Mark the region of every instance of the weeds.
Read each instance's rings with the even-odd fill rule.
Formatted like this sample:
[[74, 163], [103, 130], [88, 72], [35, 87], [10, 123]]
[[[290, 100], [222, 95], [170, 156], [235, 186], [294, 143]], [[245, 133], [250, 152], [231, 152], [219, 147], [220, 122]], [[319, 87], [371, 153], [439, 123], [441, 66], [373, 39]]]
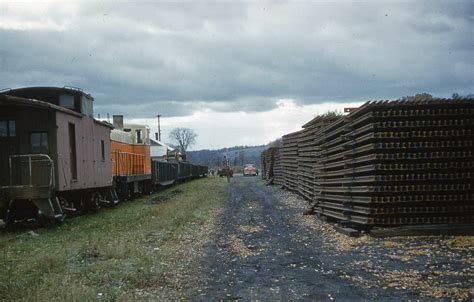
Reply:
[[[166, 276], [173, 273], [173, 265], [179, 261], [179, 253], [182, 236], [191, 236], [198, 226], [205, 223], [210, 217], [210, 213], [223, 204], [225, 183], [216, 178], [208, 178], [190, 182], [147, 197], [124, 203], [114, 209], [104, 209], [95, 214], [69, 219], [64, 224], [52, 229], [41, 229], [34, 231], [40, 236], [30, 236], [4, 232], [0, 233], [0, 271], [0, 300], [8, 300], [17, 299], [59, 301], [63, 300], [74, 301], [92, 300], [111, 301], [123, 297], [133, 297], [133, 292], [166, 286]], [[167, 202], [150, 203], [150, 200]]]

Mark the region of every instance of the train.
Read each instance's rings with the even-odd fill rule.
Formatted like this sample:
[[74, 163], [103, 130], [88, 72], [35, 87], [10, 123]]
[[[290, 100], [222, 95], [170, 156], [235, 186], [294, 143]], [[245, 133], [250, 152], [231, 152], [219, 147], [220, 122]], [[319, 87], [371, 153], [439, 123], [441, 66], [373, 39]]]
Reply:
[[208, 175], [208, 167], [180, 160], [174, 157], [167, 159], [150, 156], [150, 128], [145, 125], [123, 123], [123, 116], [115, 115], [112, 123], [94, 118], [93, 107], [94, 98], [80, 88], [67, 87], [27, 87], [0, 91], [0, 217], [7, 226], [19, 220], [36, 219], [41, 222], [62, 222], [67, 214], [95, 211], [104, 206], [113, 206], [122, 201], [129, 200], [139, 195], [148, 194], [162, 187]]

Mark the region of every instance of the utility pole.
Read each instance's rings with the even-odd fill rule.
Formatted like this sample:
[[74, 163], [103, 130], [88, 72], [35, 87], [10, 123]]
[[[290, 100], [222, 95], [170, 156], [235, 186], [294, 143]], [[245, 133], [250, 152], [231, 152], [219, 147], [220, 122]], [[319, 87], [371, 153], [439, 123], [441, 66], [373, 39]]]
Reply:
[[158, 126], [157, 139], [157, 140], [161, 142], [161, 134], [160, 119], [161, 115], [157, 115]]

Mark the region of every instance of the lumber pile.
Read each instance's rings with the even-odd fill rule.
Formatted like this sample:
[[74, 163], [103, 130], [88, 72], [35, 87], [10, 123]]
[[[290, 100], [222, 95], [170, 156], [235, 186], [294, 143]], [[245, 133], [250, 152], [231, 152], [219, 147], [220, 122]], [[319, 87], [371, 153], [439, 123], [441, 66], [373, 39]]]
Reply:
[[262, 169], [261, 174], [263, 179], [269, 180], [274, 177], [274, 173], [275, 153], [277, 149], [278, 148], [272, 147], [262, 152], [261, 157], [261, 165]]
[[260, 159], [261, 167], [260, 174], [262, 179], [264, 180], [268, 179], [267, 177], [268, 169], [267, 165], [267, 161], [266, 157], [268, 152], [268, 149], [261, 153]]
[[279, 147], [275, 148], [274, 159], [273, 169], [274, 179], [274, 184], [277, 185], [282, 186], [284, 181], [284, 177], [283, 168], [281, 160], [281, 149], [282, 148]]
[[303, 131], [298, 131], [282, 136], [281, 162], [283, 173], [283, 186], [290, 191], [298, 192], [298, 142], [300, 135]]
[[328, 119], [317, 117], [303, 126], [303, 130], [282, 136], [283, 145], [278, 158], [273, 154], [273, 172], [278, 163], [283, 187], [300, 194], [306, 199], [314, 202], [314, 209], [318, 214], [357, 228], [369, 228], [375, 226], [391, 226], [439, 224], [463, 224], [474, 223], [474, 99], [443, 99], [423, 98], [407, 100], [368, 102], [344, 117], [335, 117]]
[[416, 101], [393, 101], [369, 102], [350, 114], [345, 119], [334, 123], [325, 129], [323, 146], [324, 158], [319, 170], [321, 190], [317, 197], [317, 213], [353, 224], [364, 225], [393, 226], [417, 224], [445, 224], [470, 223], [474, 222], [474, 156], [473, 152], [474, 104], [472, 100], [425, 99]]
[[312, 202], [314, 198], [314, 192], [317, 184], [314, 171], [319, 163], [321, 154], [320, 155], [321, 147], [321, 131], [328, 125], [341, 117], [334, 114], [327, 115], [314, 117], [314, 119], [302, 126], [303, 130], [300, 133], [298, 141], [298, 164], [297, 168], [298, 182], [297, 190], [300, 195], [307, 200]]

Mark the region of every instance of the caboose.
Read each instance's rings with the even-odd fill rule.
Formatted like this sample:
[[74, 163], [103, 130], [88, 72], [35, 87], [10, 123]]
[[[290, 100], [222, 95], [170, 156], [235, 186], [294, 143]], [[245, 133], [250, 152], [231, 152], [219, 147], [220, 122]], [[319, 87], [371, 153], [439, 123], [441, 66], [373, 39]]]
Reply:
[[98, 208], [102, 203], [115, 204], [118, 200], [113, 188], [110, 133], [113, 128], [111, 124], [93, 119], [93, 97], [79, 89], [68, 87], [61, 88], [51, 87], [29, 87], [4, 91], [0, 95], [0, 216], [7, 224], [14, 221], [34, 217], [56, 220], [63, 220], [64, 212]]

